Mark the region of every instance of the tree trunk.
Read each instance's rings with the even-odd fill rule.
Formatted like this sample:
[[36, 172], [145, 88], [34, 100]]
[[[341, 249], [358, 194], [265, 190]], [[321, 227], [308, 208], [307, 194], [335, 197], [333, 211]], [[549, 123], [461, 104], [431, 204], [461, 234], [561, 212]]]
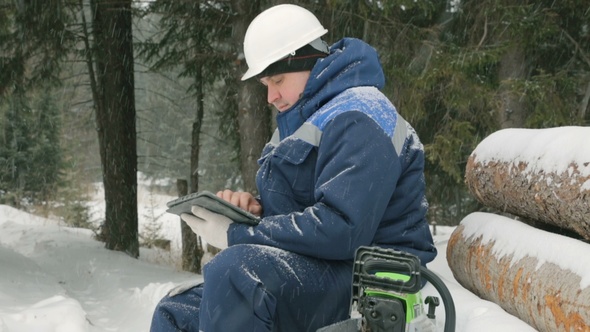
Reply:
[[[244, 185], [244, 190], [257, 195], [257, 190], [255, 178], [258, 167], [257, 161], [264, 146], [270, 138], [271, 132], [270, 110], [267, 106], [265, 93], [262, 86], [254, 78], [241, 83], [238, 93], [238, 117], [240, 144], [240, 168]], [[234, 0], [231, 5], [235, 13], [232, 36], [236, 50], [235, 54], [243, 54], [243, 41], [245, 33], [250, 22], [259, 11], [259, 1], [240, 1]], [[246, 62], [237, 60], [236, 65], [236, 79], [240, 79], [247, 68]]]
[[[182, 270], [201, 274], [201, 261], [203, 256], [203, 252], [200, 239], [185, 222], [181, 219], [182, 254]], [[183, 196], [188, 194], [188, 184], [186, 180], [177, 179], [177, 189], [179, 197]]]
[[[584, 142], [576, 142], [566, 134], [573, 131], [581, 137], [580, 133], [586, 133], [584, 137], [590, 137], [590, 128], [582, 127], [561, 128], [547, 129], [515, 129], [498, 131], [482, 141], [468, 159], [465, 177], [466, 185], [475, 198], [484, 205], [505, 212], [573, 231], [586, 239], [590, 239], [590, 175], [590, 155]], [[560, 170], [550, 165], [554, 165], [553, 160], [570, 160], [568, 168]], [[530, 146], [517, 144], [507, 149], [510, 140], [517, 142], [531, 142]], [[577, 153], [567, 149], [573, 144], [580, 144]], [[523, 147], [521, 152], [518, 147]]]
[[[447, 250], [447, 260], [455, 278], [461, 285], [482, 298], [496, 303], [509, 313], [516, 316], [540, 331], [590, 331], [590, 287], [581, 287], [581, 277], [572, 271], [561, 268], [554, 262], [548, 262], [543, 258], [531, 257], [517, 252], [513, 253], [500, 243], [512, 240], [508, 236], [511, 232], [511, 227], [526, 227], [527, 244], [536, 244], [539, 248], [548, 244], [555, 237], [561, 236], [545, 232], [506, 218], [502, 219], [483, 220], [482, 216], [489, 215], [484, 213], [475, 213], [466, 217], [455, 230], [449, 240]], [[484, 223], [488, 226], [491, 221], [499, 223], [493, 227], [505, 229], [504, 233], [499, 232], [495, 234], [506, 234], [508, 238], [491, 238], [478, 224]], [[526, 253], [542, 252], [542, 250], [534, 246], [526, 248]], [[588, 257], [582, 253], [579, 264], [590, 264]], [[588, 246], [580, 241], [579, 245]], [[518, 233], [524, 232], [519, 229]]]
[[[199, 167], [200, 145], [200, 135], [203, 121], [204, 109], [203, 81], [202, 74], [202, 67], [198, 67], [195, 78], [197, 107], [195, 111], [195, 119], [193, 123], [191, 135], [191, 146], [190, 165], [191, 169], [190, 180], [190, 192], [195, 194], [199, 189], [199, 178], [198, 171]], [[201, 245], [199, 236], [195, 234], [185, 222], [181, 220], [182, 246], [182, 268], [184, 270], [201, 274], [201, 261], [204, 253]], [[180, 184], [177, 184], [179, 191], [179, 195], [182, 195], [181, 191]], [[184, 195], [188, 194], [186, 193], [188, 188], [184, 188]]]
[[502, 57], [500, 61], [498, 77], [500, 83], [499, 92], [500, 103], [498, 112], [499, 118], [500, 128], [511, 128], [524, 127], [526, 116], [526, 103], [512, 84], [517, 80], [522, 80], [526, 78], [525, 65], [525, 58], [524, 51], [519, 45], [515, 44], [514, 46], [510, 47]]
[[421, 76], [426, 74], [429, 70], [429, 65], [433, 55], [435, 53], [437, 45], [441, 43], [440, 38], [450, 24], [453, 20], [455, 14], [447, 10], [437, 13], [438, 17], [435, 25], [430, 28], [429, 31], [428, 39], [421, 41], [421, 45], [418, 49], [408, 67], [411, 72]]
[[95, 57], [97, 72], [97, 95], [100, 101], [95, 100], [97, 127], [101, 150], [101, 158], [106, 205], [105, 220], [102, 235], [108, 249], [126, 252], [133, 257], [139, 257], [137, 197], [137, 179], [136, 118], [134, 94], [133, 49], [131, 7], [131, 0], [97, 0], [92, 2], [94, 14]]
[[[29, 139], [26, 113], [29, 108], [25, 82], [26, 64], [25, 49], [26, 27], [22, 24], [17, 24], [16, 28], [17, 30], [14, 34], [16, 39], [13, 57], [9, 62], [11, 68], [8, 75], [3, 73], [8, 76], [9, 98], [5, 99], [9, 101], [8, 112], [6, 115], [6, 120], [3, 124], [5, 130], [2, 134], [6, 144], [2, 149], [6, 149], [0, 159], [6, 159], [2, 161], [6, 173], [0, 172], [0, 186], [5, 185], [4, 181], [9, 184], [6, 187], [13, 191], [12, 196], [8, 201], [16, 208], [21, 208], [22, 197], [24, 189], [26, 171], [28, 164], [26, 158], [18, 157], [26, 154], [29, 147]], [[23, 1], [17, 1], [17, 8], [18, 16], [22, 17], [26, 15], [25, 4]]]
[[590, 73], [588, 76], [587, 74], [588, 83], [586, 84], [586, 88], [581, 102], [579, 108], [578, 113], [579, 123], [583, 124], [587, 122], [585, 122], [587, 111], [589, 107], [590, 103]]

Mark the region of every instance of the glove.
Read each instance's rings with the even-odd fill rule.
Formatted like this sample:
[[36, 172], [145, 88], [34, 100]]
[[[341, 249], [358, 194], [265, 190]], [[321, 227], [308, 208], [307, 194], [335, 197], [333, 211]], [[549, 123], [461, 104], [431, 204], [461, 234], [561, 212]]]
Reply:
[[171, 289], [170, 290], [167, 295], [170, 297], [177, 296], [175, 295], [181, 294], [203, 283], [201, 282], [203, 281], [189, 280], [191, 281], [184, 282], [177, 285]]
[[191, 228], [193, 232], [197, 234], [206, 242], [211, 245], [220, 249], [224, 249], [228, 247], [227, 233], [229, 226], [234, 221], [223, 215], [212, 212], [204, 208], [197, 206], [193, 206], [191, 210], [192, 214], [182, 213], [181, 217], [187, 224]]

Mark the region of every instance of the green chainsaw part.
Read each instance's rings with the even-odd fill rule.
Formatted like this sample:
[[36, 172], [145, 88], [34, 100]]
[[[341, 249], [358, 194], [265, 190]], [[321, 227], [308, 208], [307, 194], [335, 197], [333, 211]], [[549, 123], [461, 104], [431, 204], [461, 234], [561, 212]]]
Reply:
[[[422, 303], [422, 299], [421, 292], [413, 293], [408, 293], [389, 291], [384, 291], [372, 289], [366, 289], [364, 293], [368, 296], [393, 297], [400, 299], [403, 304], [405, 305], [406, 323], [410, 323], [415, 318], [423, 314], [424, 314]], [[410, 280], [410, 276], [402, 274], [389, 272], [376, 272], [374, 276], [406, 282]]]

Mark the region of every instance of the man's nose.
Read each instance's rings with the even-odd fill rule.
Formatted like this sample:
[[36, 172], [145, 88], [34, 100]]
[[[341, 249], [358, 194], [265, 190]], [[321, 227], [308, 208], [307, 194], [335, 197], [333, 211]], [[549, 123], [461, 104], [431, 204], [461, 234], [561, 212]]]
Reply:
[[270, 104], [272, 104], [280, 98], [280, 95], [277, 89], [269, 85], [268, 87], [267, 85], [267, 102]]

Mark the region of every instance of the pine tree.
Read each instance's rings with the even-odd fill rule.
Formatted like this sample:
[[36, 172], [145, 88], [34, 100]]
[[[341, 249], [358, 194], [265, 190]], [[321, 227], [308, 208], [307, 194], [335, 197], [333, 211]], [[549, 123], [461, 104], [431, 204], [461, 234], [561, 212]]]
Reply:
[[463, 215], [480, 208], [466, 191], [463, 180], [467, 157], [484, 137], [497, 130], [508, 126], [541, 127], [588, 124], [588, 106], [590, 98], [590, 41], [587, 34], [590, 14], [585, 0], [557, 1], [468, 0], [456, 1], [423, 0], [419, 1], [398, 0], [383, 2], [331, 1], [328, 5], [308, 4], [327, 21], [330, 41], [346, 36], [361, 38], [373, 45], [379, 52], [386, 76], [385, 91], [400, 112], [416, 129], [426, 149], [427, 162], [426, 166], [427, 196], [431, 204], [430, 219], [442, 224], [456, 224]]
[[23, 96], [15, 95], [6, 98], [4, 128], [2, 137], [4, 144], [0, 144], [0, 194], [4, 197], [0, 197], [4, 203], [19, 207], [26, 196], [25, 194], [28, 190], [27, 179], [30, 174], [31, 169], [34, 168], [29, 159], [31, 146], [30, 133], [29, 127], [32, 122], [31, 110], [27, 102]]
[[72, 17], [64, 1], [16, 1], [0, 7], [0, 43], [4, 46], [0, 55], [0, 97], [0, 110], [3, 111], [1, 132], [0, 162], [3, 166], [0, 172], [0, 197], [5, 196], [5, 201], [18, 206], [23, 202], [32, 203], [39, 200], [47, 199], [49, 194], [54, 191], [58, 181], [61, 155], [59, 151], [59, 118], [56, 114], [57, 110], [50, 99], [41, 103], [41, 108], [34, 104], [39, 90], [44, 94], [50, 94], [59, 83], [56, 77], [60, 71], [60, 61], [66, 54], [72, 38], [65, 29]]
[[30, 152], [30, 159], [35, 168], [31, 170], [31, 174], [27, 177], [29, 184], [28, 188], [32, 191], [32, 196], [38, 198], [42, 201], [47, 201], [51, 198], [54, 198], [62, 177], [64, 166], [63, 155], [60, 143], [61, 127], [61, 116], [51, 89], [42, 89], [41, 95], [34, 110], [33, 109], [36, 124], [31, 131], [33, 145]]

